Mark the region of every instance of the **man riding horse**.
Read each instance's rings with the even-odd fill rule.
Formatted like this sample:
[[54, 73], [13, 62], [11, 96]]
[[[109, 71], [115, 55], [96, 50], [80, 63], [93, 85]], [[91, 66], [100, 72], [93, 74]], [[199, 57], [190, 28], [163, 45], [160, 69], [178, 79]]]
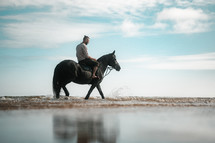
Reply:
[[[105, 98], [101, 88], [100, 84], [105, 76], [105, 71], [108, 71], [108, 69], [114, 69], [119, 72], [121, 68], [119, 64], [116, 59], [115, 52], [114, 50], [113, 52], [102, 56], [96, 60], [88, 55], [87, 47], [86, 46], [89, 42], [89, 37], [85, 36], [84, 35], [83, 41], [82, 43], [78, 45], [76, 49], [77, 51], [76, 55], [78, 59], [78, 63], [72, 60], [64, 60], [59, 63], [55, 68], [53, 78], [53, 92], [57, 99], [58, 97], [59, 99], [61, 89], [63, 89], [65, 93], [66, 96], [69, 96], [69, 92], [66, 87], [67, 83], [73, 82], [79, 84], [90, 84], [91, 86], [85, 98], [85, 99], [89, 99], [91, 92], [94, 90], [95, 86], [98, 90], [103, 100]], [[87, 65], [93, 69], [93, 73], [89, 70], [84, 69]]]
[[83, 42], [78, 45], [77, 44], [76, 50], [76, 54], [78, 61], [79, 64], [81, 65], [85, 65], [91, 67], [93, 70], [92, 78], [98, 78], [95, 74], [98, 68], [99, 64], [96, 59], [89, 56], [88, 52], [87, 45], [89, 42], [89, 38], [88, 36], [84, 36], [83, 41]]

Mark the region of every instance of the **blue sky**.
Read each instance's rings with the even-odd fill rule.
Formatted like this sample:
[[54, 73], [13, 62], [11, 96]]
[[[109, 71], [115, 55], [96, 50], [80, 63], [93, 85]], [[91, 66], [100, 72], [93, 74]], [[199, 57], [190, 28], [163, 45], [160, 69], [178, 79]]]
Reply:
[[[129, 95], [146, 96], [192, 96], [215, 97], [215, 24], [215, 0], [149, 0], [91, 0], [87, 1], [81, 0], [48, 0], [44, 1], [32, 0], [1, 0], [0, 5], [0, 85], [1, 88], [0, 96], [13, 95], [52, 95], [51, 82], [55, 65], [64, 59], [71, 59], [76, 60], [75, 53], [75, 46], [80, 43], [84, 35], [89, 35], [91, 39], [88, 49], [91, 56], [97, 58], [116, 49], [116, 54], [119, 62], [122, 68], [120, 72], [113, 71], [102, 83], [102, 87], [106, 96], [117, 95], [125, 96]], [[89, 89], [89, 85], [77, 85], [72, 83], [67, 86], [73, 96], [84, 96]], [[94, 91], [92, 96], [97, 96], [98, 92]]]

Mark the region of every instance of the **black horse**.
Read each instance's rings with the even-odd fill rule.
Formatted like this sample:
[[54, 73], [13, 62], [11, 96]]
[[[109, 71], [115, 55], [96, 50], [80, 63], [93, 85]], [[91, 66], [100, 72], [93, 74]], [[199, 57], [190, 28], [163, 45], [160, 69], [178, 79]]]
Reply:
[[85, 70], [76, 62], [72, 60], [65, 60], [61, 62], [55, 67], [53, 79], [53, 91], [56, 98], [59, 98], [61, 89], [62, 87], [64, 91], [66, 96], [69, 96], [69, 93], [66, 87], [67, 84], [71, 82], [73, 82], [79, 84], [91, 84], [91, 86], [85, 98], [86, 99], [88, 99], [91, 93], [94, 89], [96, 86], [102, 98], [103, 99], [104, 99], [104, 95], [101, 89], [100, 84], [102, 81], [104, 77], [104, 74], [108, 66], [110, 66], [114, 69], [118, 71], [120, 71], [121, 68], [119, 64], [116, 59], [115, 52], [115, 51], [112, 53], [108, 54], [101, 57], [97, 60], [99, 62], [99, 66], [97, 71], [96, 74], [99, 78], [93, 79], [92, 76], [92, 72], [90, 71]]

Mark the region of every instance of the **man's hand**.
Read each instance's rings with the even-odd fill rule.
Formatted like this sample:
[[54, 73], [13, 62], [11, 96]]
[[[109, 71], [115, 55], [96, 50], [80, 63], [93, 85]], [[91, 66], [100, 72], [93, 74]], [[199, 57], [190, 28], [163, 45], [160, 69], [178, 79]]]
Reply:
[[98, 61], [96, 59], [89, 56], [89, 58], [95, 61]]
[[91, 58], [95, 61], [98, 61], [94, 58]]

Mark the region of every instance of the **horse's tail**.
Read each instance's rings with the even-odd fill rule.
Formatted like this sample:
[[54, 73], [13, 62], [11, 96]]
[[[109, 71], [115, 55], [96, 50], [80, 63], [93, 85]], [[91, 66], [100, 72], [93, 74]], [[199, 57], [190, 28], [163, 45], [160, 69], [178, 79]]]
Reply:
[[56, 98], [60, 98], [59, 97], [61, 87], [59, 83], [58, 73], [57, 66], [54, 71], [53, 80], [52, 84], [53, 92], [53, 93]]

